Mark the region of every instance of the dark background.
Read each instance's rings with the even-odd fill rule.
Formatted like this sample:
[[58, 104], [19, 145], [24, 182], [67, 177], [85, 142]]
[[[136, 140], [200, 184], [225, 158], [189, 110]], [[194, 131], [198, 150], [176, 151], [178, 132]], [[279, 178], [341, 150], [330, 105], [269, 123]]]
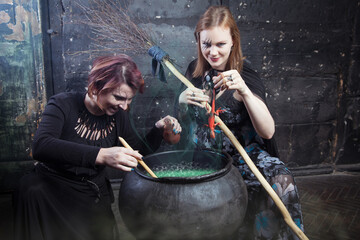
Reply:
[[[261, 76], [267, 89], [267, 100], [276, 124], [276, 137], [282, 161], [286, 162], [296, 176], [302, 203], [305, 228], [310, 239], [355, 239], [360, 230], [359, 219], [360, 127], [359, 118], [360, 74], [359, 70], [360, 52], [360, 0], [302, 0], [197, 1], [187, 0], [116, 1], [123, 5], [129, 5], [129, 13], [137, 17], [136, 22], [139, 26], [150, 31], [156, 43], [174, 59], [178, 70], [184, 74], [188, 63], [197, 56], [193, 32], [200, 15], [211, 5], [224, 5], [230, 8], [241, 32], [242, 47], [244, 54]], [[47, 100], [53, 94], [65, 91], [83, 90], [86, 85], [87, 76], [94, 54], [88, 51], [94, 48], [91, 30], [83, 21], [86, 17], [77, 4], [78, 0], [0, 0], [0, 214], [0, 239], [12, 239], [12, 192], [19, 178], [32, 168], [31, 142]], [[151, 75], [151, 58], [146, 52], [136, 55], [126, 52], [135, 59], [145, 78], [146, 92], [136, 97], [132, 105], [133, 122], [140, 134], [144, 134], [161, 116], [173, 113], [173, 106], [181, 83], [165, 68], [168, 83], [162, 83]], [[163, 143], [159, 151], [170, 150], [172, 146]], [[111, 171], [114, 178], [122, 176]], [[81, 0], [84, 5], [88, 5], [88, 0]], [[119, 187], [114, 180], [115, 190]], [[115, 216], [120, 215], [114, 208]]]
[[[220, 1], [159, 0], [151, 1], [116, 1], [128, 5], [129, 12], [137, 17], [138, 27], [149, 29], [155, 42], [176, 61], [176, 66], [181, 73], [185, 73], [187, 65], [196, 55], [196, 47], [193, 32], [200, 15], [211, 5], [224, 5], [230, 8], [241, 32], [241, 43], [244, 54], [261, 76], [267, 89], [267, 100], [276, 124], [276, 137], [282, 160], [298, 175], [304, 175], [333, 172], [338, 169], [356, 171], [360, 168], [359, 119], [359, 58], [360, 39], [359, 0], [326, 0]], [[31, 142], [43, 109], [49, 96], [64, 91], [83, 90], [86, 85], [87, 76], [94, 54], [86, 51], [92, 48], [91, 29], [82, 22], [84, 14], [74, 0], [29, 1], [1, 0], [0, 5], [0, 187], [0, 191], [11, 191], [16, 180], [32, 167]], [[181, 82], [165, 68], [168, 83], [162, 83], [151, 75], [151, 58], [146, 52], [137, 55], [127, 52], [137, 63], [145, 78], [146, 84], [145, 93], [136, 97], [132, 105], [132, 115], [139, 134], [143, 134], [162, 116], [173, 113], [173, 107]], [[164, 144], [159, 151], [173, 149], [168, 145]], [[88, 1], [80, 0], [86, 5]]]

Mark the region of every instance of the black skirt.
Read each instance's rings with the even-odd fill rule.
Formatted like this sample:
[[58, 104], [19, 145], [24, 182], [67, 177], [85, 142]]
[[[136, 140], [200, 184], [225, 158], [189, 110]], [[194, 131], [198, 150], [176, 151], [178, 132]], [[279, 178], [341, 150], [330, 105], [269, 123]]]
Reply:
[[18, 189], [14, 195], [14, 220], [15, 240], [77, 240], [96, 240], [112, 240], [116, 234], [116, 224], [114, 215], [111, 208], [112, 199], [111, 194], [103, 194], [104, 192], [112, 193], [111, 186], [104, 176], [98, 177], [95, 181], [72, 179], [51, 171], [38, 163], [34, 170], [20, 180]]

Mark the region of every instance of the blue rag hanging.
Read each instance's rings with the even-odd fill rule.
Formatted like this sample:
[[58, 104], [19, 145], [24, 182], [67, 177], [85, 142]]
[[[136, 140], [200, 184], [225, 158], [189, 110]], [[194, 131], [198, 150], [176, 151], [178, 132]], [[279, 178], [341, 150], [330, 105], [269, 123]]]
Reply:
[[163, 82], [167, 82], [166, 79], [165, 75], [164, 68], [161, 62], [162, 61], [164, 57], [168, 57], [169, 55], [158, 46], [153, 46], [148, 50], [148, 54], [153, 58], [152, 61], [152, 73], [154, 77], [156, 74], [157, 66], [159, 63], [159, 70], [158, 74], [159, 80]]

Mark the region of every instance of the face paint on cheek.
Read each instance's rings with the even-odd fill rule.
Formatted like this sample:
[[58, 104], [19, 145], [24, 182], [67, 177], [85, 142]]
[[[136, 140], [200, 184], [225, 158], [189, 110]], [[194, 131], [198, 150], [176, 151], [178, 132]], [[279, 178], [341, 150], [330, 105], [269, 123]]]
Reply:
[[204, 42], [201, 46], [201, 50], [204, 52], [209, 49], [210, 45], [211, 47], [211, 42]]

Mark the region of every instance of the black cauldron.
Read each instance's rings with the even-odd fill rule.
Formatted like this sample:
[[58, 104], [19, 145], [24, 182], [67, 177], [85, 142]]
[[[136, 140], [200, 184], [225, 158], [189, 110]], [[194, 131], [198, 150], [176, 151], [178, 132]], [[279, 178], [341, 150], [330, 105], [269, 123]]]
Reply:
[[239, 172], [232, 164], [232, 159], [228, 154], [209, 151], [170, 151], [144, 156], [144, 162], [156, 173], [156, 169], [177, 165], [191, 166], [198, 169], [214, 169], [214, 172], [202, 176], [184, 177], [171, 177], [151, 178], [140, 165], [133, 171], [125, 175], [119, 191], [119, 208], [121, 216], [128, 230], [138, 239], [160, 240], [165, 239], [169, 240], [212, 239], [230, 239], [242, 223], [247, 207], [247, 193], [246, 186]]

